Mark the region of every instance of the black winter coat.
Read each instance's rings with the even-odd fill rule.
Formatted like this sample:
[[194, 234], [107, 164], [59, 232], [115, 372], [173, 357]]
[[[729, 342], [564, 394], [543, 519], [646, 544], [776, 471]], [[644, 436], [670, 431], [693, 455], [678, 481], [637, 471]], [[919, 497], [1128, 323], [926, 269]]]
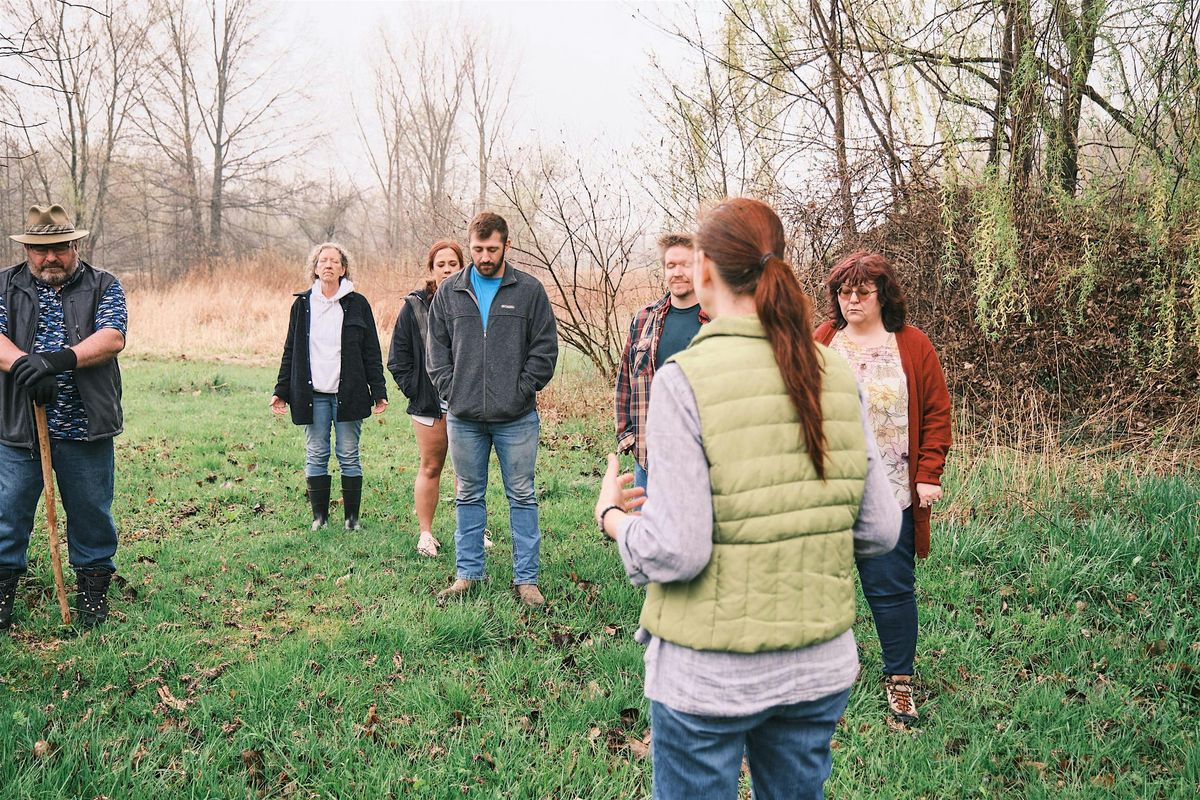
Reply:
[[[341, 340], [341, 368], [337, 399], [338, 403], [337, 422], [365, 419], [371, 415], [373, 404], [387, 397], [378, 333], [369, 303], [360, 293], [351, 292], [339, 300], [343, 313]], [[311, 424], [313, 420], [313, 393], [309, 354], [310, 289], [297, 294], [291, 310], [288, 330], [274, 394], [290, 405], [293, 424]]]
[[427, 373], [425, 364], [426, 342], [418, 324], [417, 316], [410, 305], [414, 301], [423, 305], [427, 313], [433, 294], [426, 289], [411, 292], [397, 317], [391, 342], [387, 366], [400, 390], [410, 401], [406, 414], [438, 418], [443, 416], [437, 393]]

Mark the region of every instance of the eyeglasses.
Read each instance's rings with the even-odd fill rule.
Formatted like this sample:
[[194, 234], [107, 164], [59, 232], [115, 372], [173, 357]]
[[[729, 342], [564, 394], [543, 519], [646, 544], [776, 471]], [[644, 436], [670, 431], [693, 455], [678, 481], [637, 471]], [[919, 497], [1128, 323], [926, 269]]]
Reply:
[[838, 289], [839, 296], [843, 299], [849, 299], [856, 294], [860, 300], [864, 300], [871, 295], [877, 293], [878, 289], [864, 289], [860, 287], [856, 288], [844, 287]]
[[64, 255], [74, 247], [73, 243], [60, 243], [45, 245], [26, 245], [31, 251], [39, 255], [46, 255], [52, 252], [56, 255]]

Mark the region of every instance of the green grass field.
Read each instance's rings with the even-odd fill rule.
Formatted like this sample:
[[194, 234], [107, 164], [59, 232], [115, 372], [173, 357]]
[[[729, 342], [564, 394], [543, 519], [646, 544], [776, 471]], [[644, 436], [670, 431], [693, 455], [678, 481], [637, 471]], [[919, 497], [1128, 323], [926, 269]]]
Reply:
[[[108, 626], [82, 637], [58, 627], [44, 530], [37, 530], [11, 636], [0, 636], [0, 798], [427, 797], [615, 798], [649, 796], [650, 779], [640, 647], [632, 641], [641, 595], [624, 578], [615, 549], [600, 540], [591, 520], [599, 465], [611, 439], [607, 417], [582, 420], [546, 413], [539, 470], [543, 532], [542, 585], [550, 604], [544, 613], [524, 614], [513, 599], [507, 516], [497, 471], [489, 491], [492, 580], [474, 598], [439, 611], [432, 596], [453, 574], [452, 507], [441, 507], [437, 533], [447, 546], [434, 562], [417, 556], [411, 494], [416, 449], [402, 402], [364, 425], [364, 531], [310, 533], [303, 491], [301, 431], [266, 409], [273, 369], [205, 363], [132, 360], [125, 364], [127, 431], [118, 441], [119, 581]], [[912, 732], [892, 732], [884, 722], [875, 636], [861, 599], [857, 627], [864, 669], [836, 739], [830, 797], [1192, 797], [1200, 793], [1200, 477], [1193, 466], [1154, 472], [1132, 460], [1047, 459], [961, 446], [951, 459], [931, 557], [919, 567], [922, 631], [917, 665], [924, 720]]]

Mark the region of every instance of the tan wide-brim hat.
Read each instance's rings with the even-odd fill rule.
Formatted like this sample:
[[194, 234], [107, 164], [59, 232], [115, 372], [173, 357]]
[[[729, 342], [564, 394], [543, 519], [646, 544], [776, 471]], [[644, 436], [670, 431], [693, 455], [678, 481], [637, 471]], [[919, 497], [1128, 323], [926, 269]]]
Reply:
[[88, 230], [76, 230], [70, 217], [61, 205], [55, 204], [48, 206], [33, 206], [29, 209], [24, 234], [10, 235], [10, 239], [19, 243], [31, 245], [45, 245], [69, 242], [89, 236]]

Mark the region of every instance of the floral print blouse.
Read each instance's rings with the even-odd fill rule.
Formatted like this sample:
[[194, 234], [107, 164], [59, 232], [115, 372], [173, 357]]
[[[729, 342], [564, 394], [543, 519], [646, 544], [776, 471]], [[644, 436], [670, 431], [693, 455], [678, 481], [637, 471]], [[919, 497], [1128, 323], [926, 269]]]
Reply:
[[908, 463], [909, 433], [907, 379], [904, 373], [894, 333], [889, 333], [886, 343], [873, 347], [864, 347], [854, 343], [840, 330], [831, 341], [830, 347], [848, 361], [867, 396], [869, 415], [881, 457], [895, 496], [901, 508], [908, 508], [912, 502]]

